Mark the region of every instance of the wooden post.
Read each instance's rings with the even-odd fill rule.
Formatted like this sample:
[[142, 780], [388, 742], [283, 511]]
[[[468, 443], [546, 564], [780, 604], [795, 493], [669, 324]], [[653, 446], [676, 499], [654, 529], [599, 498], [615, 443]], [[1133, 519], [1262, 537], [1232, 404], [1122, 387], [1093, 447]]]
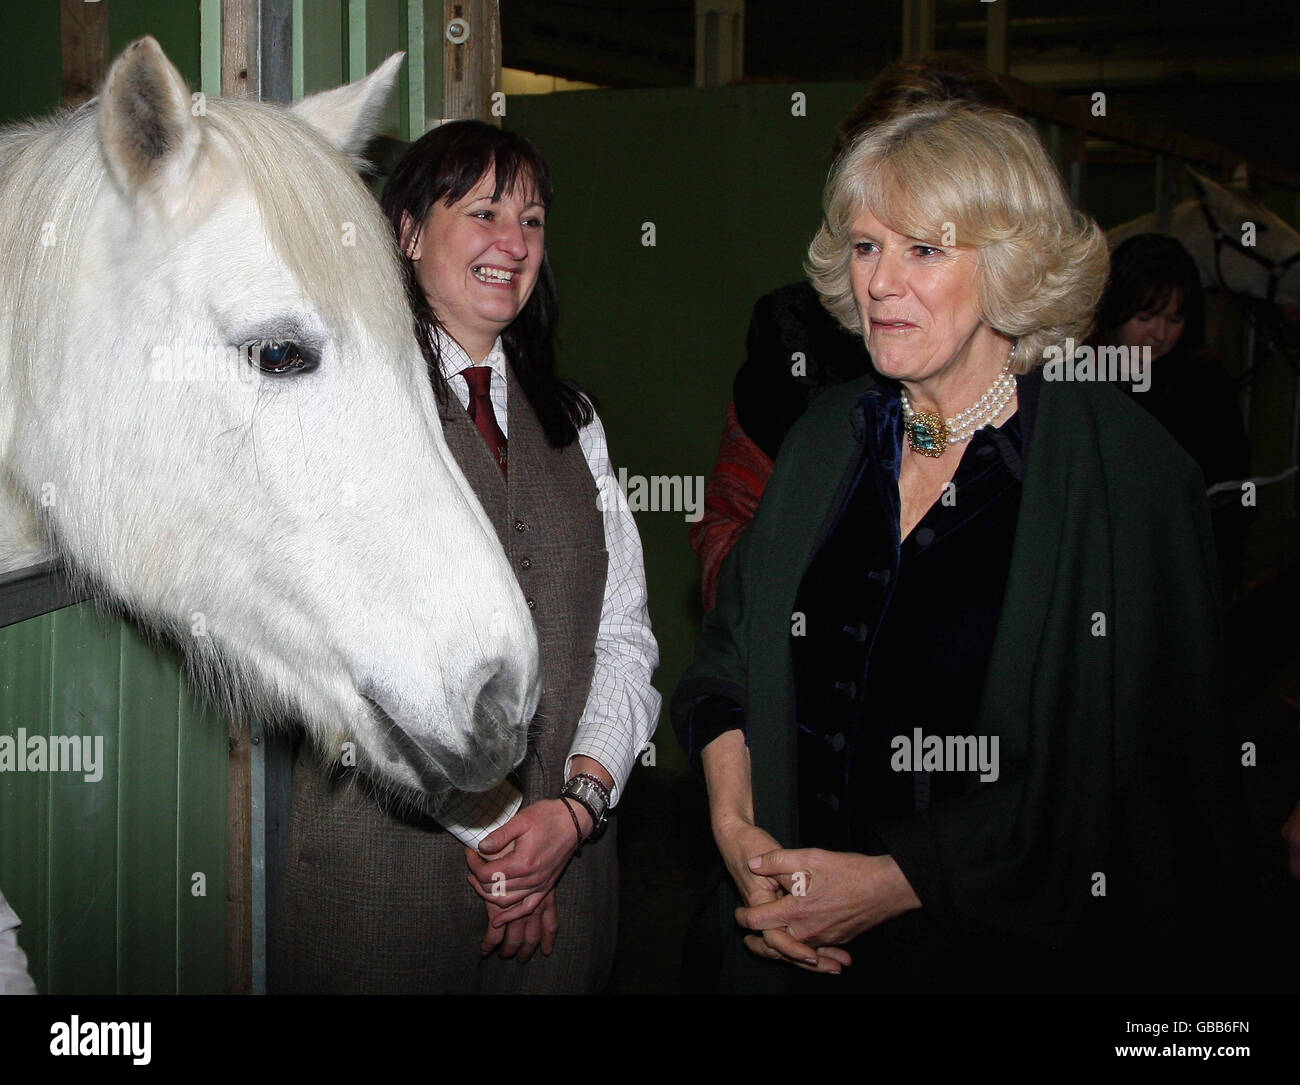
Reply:
[[986, 68], [995, 75], [1008, 74], [1008, 5], [1011, 0], [993, 0], [987, 4]]
[[745, 0], [696, 0], [695, 86], [699, 87], [724, 85], [743, 78], [744, 30]]
[[249, 41], [249, 0], [222, 0], [222, 36], [221, 91], [223, 96], [244, 95], [248, 88], [250, 60]]
[[[228, 721], [229, 741], [227, 820], [226, 994], [251, 994], [253, 990], [252, 861], [252, 747], [249, 721], [233, 719]], [[221, 67], [221, 95], [246, 95], [250, 89], [250, 70], [257, 52], [249, 47], [257, 38], [256, 0], [221, 0], [222, 30]]]
[[62, 69], [61, 99], [64, 107], [75, 107], [97, 94], [107, 72], [109, 61], [108, 0], [88, 3], [84, 0], [62, 0], [60, 10]]
[[935, 46], [935, 0], [903, 0], [902, 29], [902, 56], [908, 57], [933, 51]]
[[253, 989], [252, 975], [253, 951], [251, 867], [252, 861], [252, 831], [251, 788], [252, 752], [250, 728], [247, 721], [233, 720], [229, 721], [229, 745], [227, 817], [226, 994], [251, 994]]
[[444, 4], [444, 24], [441, 30], [444, 42], [443, 87], [443, 115], [445, 119], [479, 119], [500, 125], [501, 111], [492, 109], [494, 95], [501, 87], [501, 42], [499, 0], [447, 0]]

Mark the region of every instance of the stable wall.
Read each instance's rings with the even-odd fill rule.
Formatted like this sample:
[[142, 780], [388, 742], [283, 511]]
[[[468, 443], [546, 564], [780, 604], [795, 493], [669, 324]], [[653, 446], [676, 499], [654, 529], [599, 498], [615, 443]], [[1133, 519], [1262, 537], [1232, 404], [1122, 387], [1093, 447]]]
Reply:
[[[505, 125], [534, 139], [552, 166], [557, 198], [548, 219], [547, 244], [560, 291], [560, 369], [595, 393], [615, 464], [632, 475], [709, 476], [716, 455], [736, 370], [742, 361], [753, 302], [766, 291], [801, 278], [802, 255], [820, 220], [820, 201], [837, 123], [866, 90], [862, 84], [810, 84], [607, 92], [593, 91], [508, 99]], [[699, 564], [688, 543], [689, 524], [680, 510], [636, 514], [645, 549], [652, 619], [662, 655], [656, 685], [667, 698], [689, 659], [701, 616]], [[670, 732], [666, 707], [656, 749], [657, 766], [686, 771], [685, 759]], [[806, 94], [805, 116], [792, 112], [794, 93]], [[655, 245], [642, 244], [646, 223], [654, 223]]]

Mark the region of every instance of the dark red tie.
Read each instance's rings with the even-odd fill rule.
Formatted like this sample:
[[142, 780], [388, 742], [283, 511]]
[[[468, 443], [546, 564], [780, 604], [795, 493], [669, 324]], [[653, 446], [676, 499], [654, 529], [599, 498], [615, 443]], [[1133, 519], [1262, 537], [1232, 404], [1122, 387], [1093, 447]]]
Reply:
[[490, 395], [491, 368], [487, 366], [476, 366], [462, 370], [461, 375], [466, 379], [470, 395], [467, 411], [504, 475], [507, 469], [507, 439], [497, 423]]

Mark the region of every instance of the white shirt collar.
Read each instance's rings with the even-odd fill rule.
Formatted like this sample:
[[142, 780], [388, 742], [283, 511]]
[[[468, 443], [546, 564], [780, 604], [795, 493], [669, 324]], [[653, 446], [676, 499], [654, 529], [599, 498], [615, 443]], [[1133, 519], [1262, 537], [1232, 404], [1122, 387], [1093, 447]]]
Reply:
[[[440, 359], [443, 377], [448, 380], [474, 364], [466, 352], [455, 339], [442, 328], [435, 328], [434, 333]], [[504, 380], [507, 374], [507, 364], [500, 337], [498, 335], [491, 350], [482, 363], [490, 368]]]

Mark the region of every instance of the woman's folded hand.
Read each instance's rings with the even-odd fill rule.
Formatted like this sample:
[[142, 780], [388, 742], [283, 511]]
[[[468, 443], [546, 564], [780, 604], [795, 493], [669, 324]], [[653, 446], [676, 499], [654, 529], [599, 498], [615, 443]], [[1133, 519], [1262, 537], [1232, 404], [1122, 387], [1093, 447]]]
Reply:
[[[749, 910], [777, 902], [787, 894], [777, 877], [754, 872], [750, 866], [750, 857], [765, 853], [780, 853], [780, 845], [770, 834], [742, 817], [733, 815], [720, 818], [714, 822], [714, 836], [729, 873]], [[758, 955], [791, 963], [810, 971], [837, 973], [852, 962], [846, 951], [833, 946], [816, 949], [794, 938], [782, 927], [774, 927], [746, 937], [746, 946]]]
[[894, 858], [810, 849], [786, 850], [779, 848], [750, 856], [746, 861], [752, 879], [764, 882], [776, 881], [783, 891], [779, 897], [737, 909], [736, 918], [740, 925], [754, 931], [782, 930], [801, 943], [839, 947], [879, 924], [922, 904]]

